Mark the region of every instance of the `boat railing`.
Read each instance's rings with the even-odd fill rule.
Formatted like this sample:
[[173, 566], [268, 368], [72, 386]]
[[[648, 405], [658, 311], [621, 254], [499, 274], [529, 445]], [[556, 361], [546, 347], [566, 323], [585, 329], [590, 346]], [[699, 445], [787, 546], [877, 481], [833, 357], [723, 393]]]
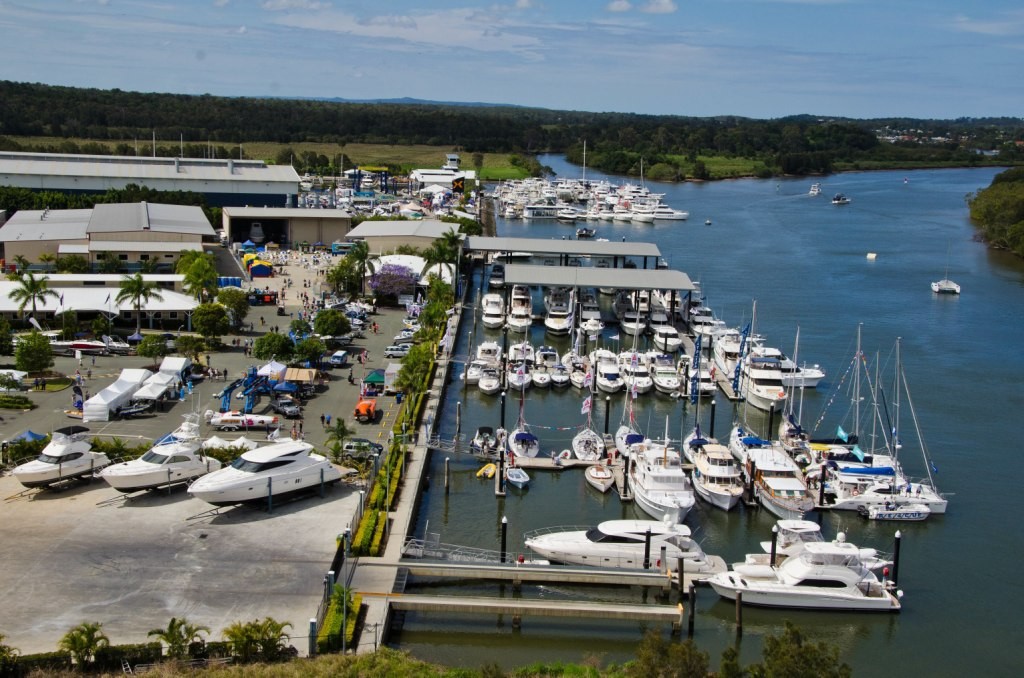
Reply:
[[561, 526], [553, 526], [535, 529], [524, 533], [524, 539], [529, 539], [548, 534], [563, 532], [586, 532], [593, 528], [593, 525], [588, 526], [574, 525], [563, 525]]
[[[403, 557], [466, 563], [479, 563], [500, 564], [502, 560], [500, 551], [460, 545], [447, 544], [439, 542], [439, 535], [434, 534], [425, 539], [419, 539], [413, 538], [407, 539], [402, 551]], [[516, 563], [519, 557], [519, 552], [507, 551], [505, 555], [505, 563]]]

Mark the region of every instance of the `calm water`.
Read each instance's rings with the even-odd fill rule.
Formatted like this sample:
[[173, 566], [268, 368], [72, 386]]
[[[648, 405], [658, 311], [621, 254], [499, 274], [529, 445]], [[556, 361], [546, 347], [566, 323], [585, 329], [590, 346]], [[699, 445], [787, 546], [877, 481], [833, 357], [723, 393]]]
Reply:
[[[744, 180], [704, 184], [656, 185], [671, 206], [691, 212], [690, 221], [637, 226], [599, 222], [598, 237], [656, 242], [671, 265], [701, 282], [710, 305], [732, 327], [747, 323], [756, 299], [756, 330], [790, 353], [800, 326], [800, 359], [822, 364], [829, 378], [803, 399], [803, 422], [830, 436], [846, 414], [850, 397], [838, 385], [852, 358], [858, 323], [863, 326], [863, 347], [873, 363], [891, 364], [896, 337], [902, 337], [904, 366], [925, 439], [940, 473], [935, 478], [941, 490], [952, 495], [949, 513], [920, 524], [904, 524], [900, 584], [905, 593], [903, 613], [889, 616], [746, 610], [741, 652], [748, 663], [759, 657], [761, 637], [791, 618], [814, 638], [835, 643], [859, 675], [889, 673], [894, 665], [920, 674], [1018, 673], [1019, 607], [1023, 600], [1019, 563], [1023, 553], [1021, 531], [1003, 526], [1015, 520], [1022, 475], [1016, 461], [1019, 426], [1011, 426], [1011, 412], [1021, 412], [1022, 351], [1024, 263], [974, 242], [964, 195], [989, 185], [994, 169], [845, 174], [827, 178], [821, 197], [808, 196], [809, 180]], [[451, 494], [442, 492], [444, 454], [436, 454], [418, 520], [418, 532], [440, 533], [443, 542], [498, 549], [502, 516], [508, 517], [509, 550], [521, 550], [523, 531], [554, 525], [591, 524], [610, 518], [641, 516], [634, 508], [586, 487], [581, 472], [534, 473], [530, 489], [497, 500], [491, 483], [475, 478], [479, 464], [466, 455], [452, 455]], [[616, 662], [631, 658], [639, 634], [636, 627], [604, 623], [582, 624], [526, 618], [521, 632], [478, 617], [440, 621], [411, 616], [396, 644], [421, 658], [469, 667], [495, 661], [510, 667], [534, 661], [579, 661], [592, 654]], [[686, 520], [707, 551], [737, 561], [768, 537], [773, 520], [765, 511], [714, 512], [699, 502]], [[532, 389], [525, 400], [525, 417], [539, 435], [544, 451], [565, 449], [583, 419], [577, 390], [558, 392]], [[700, 588], [696, 639], [715, 661], [734, 638], [732, 605]], [[443, 438], [455, 436], [455, 401], [462, 401], [464, 437], [481, 424], [498, 426], [499, 400], [453, 383], [441, 427]], [[637, 420], [651, 436], [662, 436], [668, 416], [673, 439], [693, 425], [695, 409], [652, 393], [638, 400]], [[891, 551], [894, 524], [869, 523], [853, 513], [840, 512], [820, 518], [827, 536], [844, 529], [852, 542]], [[557, 587], [525, 587], [522, 596], [641, 600], [641, 591], [570, 590]], [[499, 222], [499, 235], [562, 238], [573, 230], [552, 222]], [[959, 298], [934, 297], [928, 286], [947, 269], [964, 290]], [[745, 415], [719, 396], [714, 433], [724, 437], [731, 422]], [[430, 589], [495, 594], [498, 586], [419, 582]], [[902, 462], [913, 475], [924, 472], [917, 445], [908, 441]], [[566, 177], [580, 173], [557, 156], [541, 159]], [[617, 428], [624, 403], [620, 395], [610, 401], [610, 429]], [[852, 205], [835, 208], [828, 198], [839, 191], [852, 197]], [[501, 336], [477, 323], [472, 342]], [[465, 324], [457, 353], [468, 356], [470, 323]], [[506, 422], [514, 424], [519, 402], [509, 397]], [[599, 401], [594, 413], [597, 428], [603, 427], [605, 404]], [[542, 326], [534, 328], [533, 344], [545, 343]], [[905, 416], [904, 439], [913, 438]], [[699, 416], [708, 425], [708, 407]]]

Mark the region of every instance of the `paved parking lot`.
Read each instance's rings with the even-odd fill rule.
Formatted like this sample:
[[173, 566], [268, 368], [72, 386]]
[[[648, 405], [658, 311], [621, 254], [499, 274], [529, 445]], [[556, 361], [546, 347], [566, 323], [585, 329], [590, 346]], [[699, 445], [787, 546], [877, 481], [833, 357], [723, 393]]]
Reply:
[[[0, 497], [5, 498], [0, 533], [0, 559], [6, 572], [0, 585], [0, 632], [23, 653], [54, 650], [63, 632], [82, 621], [101, 621], [113, 643], [145, 642], [148, 629], [164, 627], [172, 615], [211, 627], [215, 639], [230, 622], [270, 616], [293, 623], [293, 643], [304, 655], [306, 628], [320, 598], [323, 577], [334, 553], [336, 536], [348, 526], [358, 501], [358, 488], [344, 483], [328, 490], [324, 498], [314, 496], [275, 506], [272, 515], [258, 508], [226, 508], [216, 515], [197, 516], [211, 507], [181, 491], [149, 493], [129, 502], [115, 501], [120, 495], [99, 480], [59, 492], [35, 492], [15, 498], [22, 488], [11, 476], [0, 477]], [[358, 424], [351, 418], [359, 390], [347, 382], [348, 369], [333, 369], [326, 388], [306, 404], [302, 426], [307, 440], [320, 448], [327, 437], [320, 423], [320, 414], [346, 418], [358, 436], [385, 442], [398, 409], [392, 396], [377, 399], [385, 417], [372, 425]], [[96, 436], [120, 436], [129, 442], [150, 441], [176, 428], [186, 412], [219, 408], [218, 394], [227, 382], [197, 382], [192, 399], [174, 404], [167, 412], [137, 419], [86, 424]], [[42, 433], [81, 421], [66, 417], [71, 391], [28, 394], [39, 407], [23, 413], [0, 409], [0, 439], [9, 439], [27, 429]], [[354, 350], [368, 349], [370, 358], [365, 367], [355, 364], [355, 374], [388, 364], [381, 353], [400, 329], [404, 310], [384, 308], [374, 319], [382, 326], [381, 334], [357, 341]], [[83, 359], [82, 373], [94, 370], [85, 386], [94, 394], [114, 381], [122, 368], [144, 366], [151, 361], [138, 357], [103, 356]], [[240, 348], [211, 354], [213, 367], [237, 375], [260, 362], [244, 356]], [[256, 331], [242, 338], [253, 338], [274, 325], [285, 326], [289, 318], [277, 316], [275, 307], [254, 307], [249, 317]], [[302, 279], [313, 275], [292, 265], [294, 285], [284, 301], [293, 312]], [[55, 369], [73, 375], [79, 363], [73, 358], [57, 357]], [[282, 280], [274, 277], [268, 285], [280, 290]], [[254, 411], [268, 409], [265, 397]], [[205, 437], [215, 432], [204, 424]], [[216, 433], [225, 439], [241, 435]]]

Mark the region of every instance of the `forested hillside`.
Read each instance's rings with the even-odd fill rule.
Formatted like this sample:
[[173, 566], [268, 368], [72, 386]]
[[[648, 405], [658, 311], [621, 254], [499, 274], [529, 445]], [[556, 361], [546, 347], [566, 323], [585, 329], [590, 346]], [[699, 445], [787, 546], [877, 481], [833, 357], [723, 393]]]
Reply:
[[1024, 168], [1014, 168], [1001, 173], [994, 178], [992, 184], [969, 198], [971, 220], [980, 228], [984, 238], [992, 247], [1009, 250], [1020, 256], [1024, 256]]
[[[582, 162], [584, 140], [588, 144], [587, 165], [614, 173], [638, 174], [642, 157], [652, 179], [709, 178], [703, 158], [744, 158], [761, 175], [826, 173], [838, 167], [908, 166], [965, 165], [997, 162], [978, 154], [979, 150], [1000, 150], [999, 162], [1012, 163], [1024, 157], [1012, 142], [1024, 139], [1024, 126], [1020, 119], [937, 121], [907, 120], [856, 120], [799, 116], [773, 120], [755, 120], [738, 117], [703, 118], [554, 110], [500, 106], [469, 106], [444, 104], [342, 103], [331, 101], [177, 95], [74, 88], [0, 81], [0, 150], [44, 150], [20, 143], [17, 138], [38, 136], [122, 141], [112, 151], [131, 155], [135, 139], [182, 140], [187, 152], [212, 148], [219, 153], [242, 142], [424, 144], [453, 148], [470, 153], [566, 153], [571, 161]], [[95, 148], [79, 148], [79, 152], [98, 153], [111, 151], [94, 143]], [[62, 145], [63, 152], [76, 152], [72, 147]], [[882, 134], [895, 141], [879, 141]]]

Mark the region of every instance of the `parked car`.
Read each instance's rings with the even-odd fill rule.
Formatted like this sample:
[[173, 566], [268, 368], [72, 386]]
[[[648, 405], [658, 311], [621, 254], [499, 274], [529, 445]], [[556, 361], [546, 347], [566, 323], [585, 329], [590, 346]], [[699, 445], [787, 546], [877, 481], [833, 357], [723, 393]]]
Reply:
[[343, 448], [343, 454], [348, 457], [359, 459], [364, 459], [374, 454], [380, 454], [383, 450], [383, 445], [376, 443], [364, 438], [353, 438], [345, 441]]
[[407, 344], [394, 344], [385, 348], [382, 355], [386, 358], [399, 358], [408, 355], [410, 351], [410, 346]]
[[279, 398], [271, 401], [270, 406], [275, 413], [291, 418], [301, 416], [301, 406], [293, 400], [286, 398]]
[[329, 362], [332, 366], [339, 367], [345, 367], [349, 365], [349, 352], [344, 350], [339, 350], [330, 355]]

